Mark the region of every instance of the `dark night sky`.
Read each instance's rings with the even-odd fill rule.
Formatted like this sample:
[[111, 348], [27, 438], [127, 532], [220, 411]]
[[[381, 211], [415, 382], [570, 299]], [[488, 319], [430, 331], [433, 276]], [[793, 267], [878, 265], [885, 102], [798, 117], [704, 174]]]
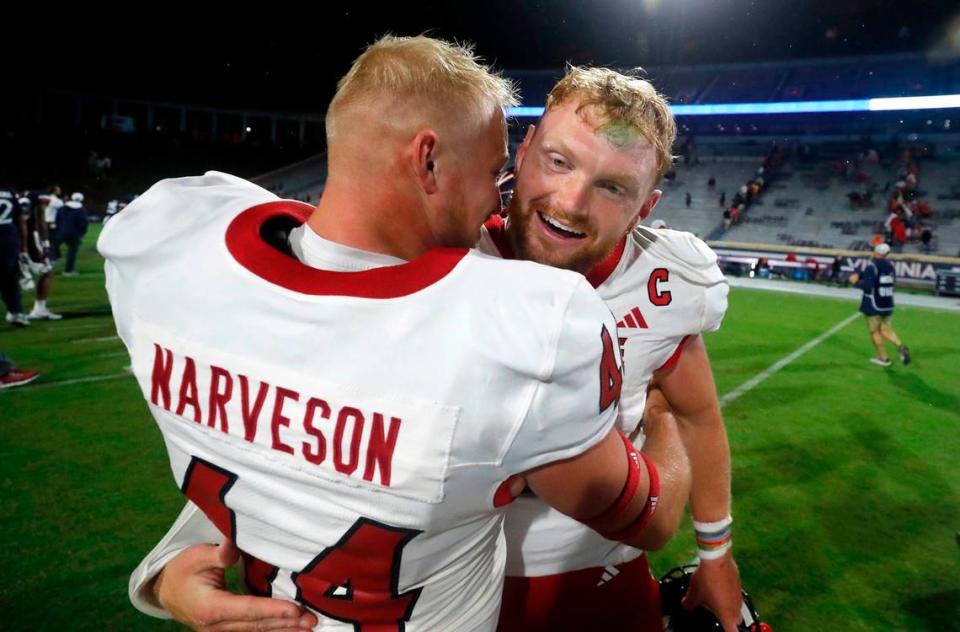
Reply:
[[337, 80], [364, 45], [383, 33], [414, 34], [426, 31], [439, 36], [475, 42], [479, 53], [502, 68], [558, 68], [567, 61], [627, 67], [819, 57], [929, 49], [944, 39], [950, 19], [960, 16], [960, 4], [955, 0], [608, 0], [577, 2], [566, 0], [495, 0], [475, 3], [318, 3], [312, 11], [263, 2], [250, 9], [239, 3], [217, 12], [161, 3], [122, 6], [97, 17], [84, 13], [21, 17], [17, 21], [37, 25], [7, 37], [8, 48], [22, 52], [0, 60], [16, 82], [93, 93], [267, 109], [322, 111]]

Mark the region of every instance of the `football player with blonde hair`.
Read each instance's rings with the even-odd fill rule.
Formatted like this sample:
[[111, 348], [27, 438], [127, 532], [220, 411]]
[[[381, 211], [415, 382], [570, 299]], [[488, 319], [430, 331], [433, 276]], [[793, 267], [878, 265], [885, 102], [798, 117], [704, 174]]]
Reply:
[[[610, 312], [581, 274], [520, 261], [504, 261], [464, 248], [478, 242], [482, 224], [499, 206], [498, 176], [506, 160], [505, 106], [513, 102], [511, 87], [480, 64], [467, 48], [424, 38], [387, 38], [366, 49], [340, 85], [329, 114], [329, 174], [317, 208], [282, 199], [245, 181], [221, 173], [159, 182], [107, 225], [98, 244], [107, 261], [107, 286], [119, 332], [131, 353], [133, 370], [165, 439], [176, 483], [191, 502], [171, 530], [130, 579], [131, 598], [145, 613], [176, 617], [199, 629], [287, 629], [318, 624], [324, 629], [493, 630], [497, 622], [506, 552], [500, 511], [528, 486], [544, 502], [610, 539], [643, 548], [659, 548], [669, 536], [655, 516], [659, 497], [658, 465], [673, 462], [678, 445], [649, 440], [642, 454], [616, 426], [623, 371]], [[243, 551], [249, 592], [277, 598], [266, 603], [223, 593], [222, 573], [234, 546], [183, 547], [218, 540], [218, 532]], [[202, 312], [169, 309], [177, 300], [203, 306]], [[310, 608], [301, 619], [285, 599]]]
[[[663, 528], [676, 529], [688, 490], [702, 563], [691, 581], [686, 606], [708, 605], [729, 632], [739, 623], [741, 598], [738, 573], [731, 554], [730, 455], [709, 361], [700, 333], [718, 328], [726, 310], [728, 286], [711, 249], [689, 233], [640, 225], [660, 199], [659, 181], [669, 166], [676, 127], [666, 101], [647, 80], [604, 68], [571, 67], [550, 93], [542, 120], [530, 127], [517, 155], [515, 188], [505, 220], [488, 221], [479, 248], [486, 253], [535, 261], [583, 273], [618, 319], [618, 336], [625, 368], [618, 428], [639, 446], [644, 445], [644, 421], [650, 434], [679, 431], [690, 459], [672, 458], [661, 467]], [[595, 629], [617, 632], [661, 629], [658, 589], [640, 550], [606, 540], [534, 498], [523, 496], [507, 509], [508, 560], [500, 632]], [[650, 383], [658, 388], [647, 398]]]

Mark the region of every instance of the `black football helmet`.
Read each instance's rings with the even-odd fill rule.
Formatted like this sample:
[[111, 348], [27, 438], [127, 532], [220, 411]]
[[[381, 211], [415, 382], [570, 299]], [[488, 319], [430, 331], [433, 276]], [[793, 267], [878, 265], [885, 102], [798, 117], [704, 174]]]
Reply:
[[[697, 565], [687, 565], [672, 569], [659, 580], [662, 613], [667, 623], [665, 629], [669, 632], [721, 632], [722, 628], [719, 622], [711, 612], [702, 606], [689, 611], [682, 607], [681, 602], [687, 592], [691, 577], [696, 569]], [[742, 591], [743, 598], [741, 607], [742, 619], [738, 627], [739, 632], [773, 632], [771, 627], [766, 623], [762, 622], [750, 596], [746, 591]]]

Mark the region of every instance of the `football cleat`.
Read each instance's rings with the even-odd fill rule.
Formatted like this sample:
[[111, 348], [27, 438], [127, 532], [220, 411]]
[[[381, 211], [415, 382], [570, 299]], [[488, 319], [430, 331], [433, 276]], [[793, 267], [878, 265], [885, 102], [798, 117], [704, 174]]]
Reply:
[[902, 365], [906, 366], [910, 364], [911, 360], [911, 356], [908, 347], [905, 345], [901, 345], [898, 350]]
[[15, 313], [7, 312], [6, 317], [6, 322], [11, 324], [16, 327], [22, 327], [29, 326], [31, 323], [29, 319], [26, 314], [22, 313]]
[[[683, 598], [686, 594], [692, 576], [697, 567], [696, 565], [687, 565], [672, 569], [659, 580], [662, 613], [666, 622], [665, 630], [669, 632], [705, 632], [722, 631], [722, 625], [709, 610], [703, 607], [687, 610], [681, 604]], [[741, 632], [772, 632], [772, 628], [766, 623], [762, 622], [750, 596], [746, 591], [742, 591], [741, 620], [737, 629]]]
[[31, 312], [26, 316], [31, 320], [60, 320], [64, 317], [60, 314], [55, 313], [46, 308], [42, 309], [38, 309], [36, 305], [35, 305]]
[[26, 370], [12, 369], [0, 377], [0, 389], [11, 388], [27, 384], [38, 378], [41, 372], [34, 370]]

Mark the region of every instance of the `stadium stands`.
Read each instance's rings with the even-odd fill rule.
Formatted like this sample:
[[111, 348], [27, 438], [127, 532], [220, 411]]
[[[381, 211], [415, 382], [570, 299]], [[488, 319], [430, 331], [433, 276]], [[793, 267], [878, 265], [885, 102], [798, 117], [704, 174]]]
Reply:
[[[760, 163], [760, 158], [756, 156], [701, 156], [696, 164], [677, 166], [675, 179], [665, 181], [662, 186], [663, 196], [650, 217], [664, 219], [669, 227], [692, 232], [698, 236], [705, 237], [722, 225], [722, 208], [719, 204], [720, 193], [726, 193], [725, 200], [728, 206], [736, 192], [756, 170]], [[688, 191], [692, 199], [689, 209], [685, 203], [685, 196]], [[715, 178], [715, 186], [711, 187], [707, 183], [711, 177]]]

